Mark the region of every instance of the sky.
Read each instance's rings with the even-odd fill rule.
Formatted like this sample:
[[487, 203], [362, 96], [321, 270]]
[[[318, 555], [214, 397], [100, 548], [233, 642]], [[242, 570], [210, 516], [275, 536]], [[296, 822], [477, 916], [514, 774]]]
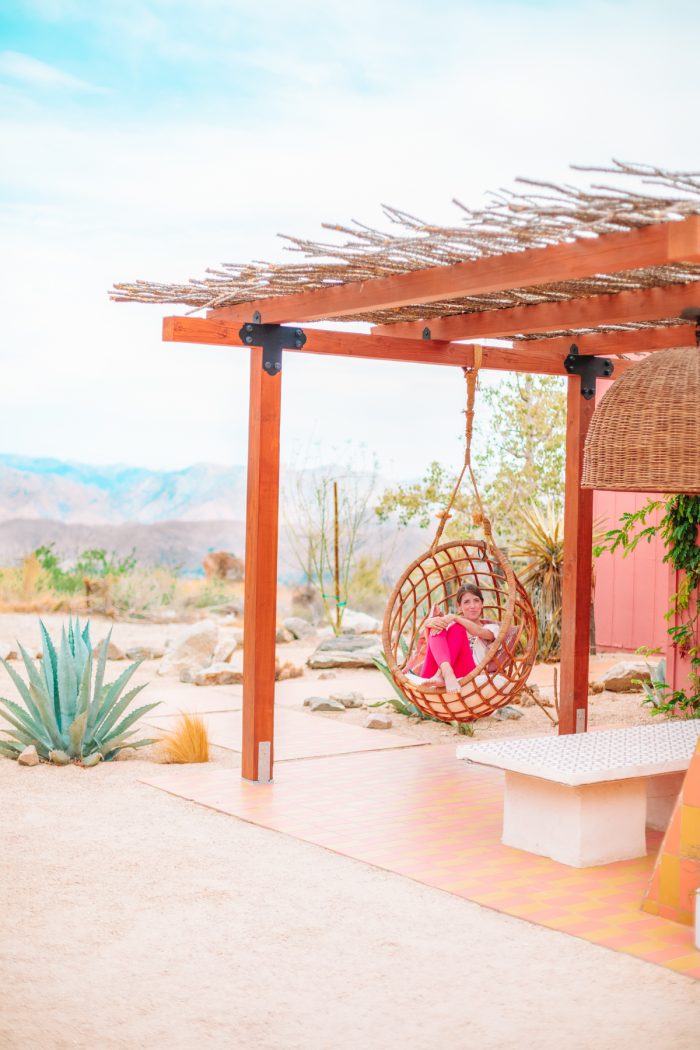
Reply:
[[[283, 233], [317, 238], [322, 222], [383, 224], [382, 202], [435, 222], [458, 222], [453, 197], [478, 207], [488, 193], [524, 176], [583, 183], [591, 177], [568, 171], [568, 164], [607, 164], [613, 157], [681, 170], [700, 169], [693, 119], [698, 103], [695, 45], [700, 19], [697, 0], [578, 2], [555, 0], [355, 0], [351, 3], [214, 0], [38, 0], [24, 3], [0, 4], [0, 296], [3, 304], [0, 349], [0, 452], [175, 470], [196, 462], [241, 463], [246, 459], [248, 370], [246, 351], [161, 343], [161, 318], [179, 308], [112, 303], [107, 293], [115, 280], [185, 281], [224, 261], [285, 260]], [[290, 465], [335, 459], [355, 447], [375, 458], [384, 477], [416, 477], [435, 458], [452, 467], [461, 460], [463, 380], [457, 369], [287, 355], [283, 375], [282, 458]]]

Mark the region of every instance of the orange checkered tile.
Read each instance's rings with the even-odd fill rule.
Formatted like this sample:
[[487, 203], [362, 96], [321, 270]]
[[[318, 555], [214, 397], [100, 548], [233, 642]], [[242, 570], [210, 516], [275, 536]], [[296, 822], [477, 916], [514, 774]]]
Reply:
[[274, 784], [261, 785], [243, 781], [237, 771], [210, 771], [206, 767], [169, 769], [144, 780], [148, 784], [203, 805], [304, 840], [514, 916], [644, 959], [700, 979], [700, 952], [694, 950], [691, 929], [639, 909], [661, 836], [651, 831], [648, 842], [652, 852], [648, 857], [579, 870], [500, 844], [503, 778], [502, 772], [456, 761], [453, 746], [428, 746], [283, 762], [276, 766]]

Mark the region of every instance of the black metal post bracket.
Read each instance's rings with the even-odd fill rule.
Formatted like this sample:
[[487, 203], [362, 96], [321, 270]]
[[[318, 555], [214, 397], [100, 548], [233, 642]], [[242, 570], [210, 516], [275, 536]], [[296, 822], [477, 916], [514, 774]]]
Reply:
[[302, 329], [275, 324], [266, 324], [250, 322], [243, 325], [238, 333], [244, 345], [262, 347], [264, 352], [263, 357], [263, 369], [270, 376], [278, 375], [281, 371], [282, 365], [282, 349], [301, 349], [306, 342], [306, 336]]
[[577, 344], [572, 344], [569, 353], [564, 362], [565, 369], [570, 375], [577, 374], [581, 376], [581, 393], [584, 399], [589, 400], [595, 395], [597, 377], [608, 377], [612, 375], [614, 370], [613, 362], [609, 359], [590, 355], [580, 355]]

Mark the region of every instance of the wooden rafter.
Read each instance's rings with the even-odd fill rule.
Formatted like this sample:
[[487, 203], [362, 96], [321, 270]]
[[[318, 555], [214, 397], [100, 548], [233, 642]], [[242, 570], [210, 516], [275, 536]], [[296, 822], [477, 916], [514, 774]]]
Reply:
[[[474, 346], [462, 344], [327, 331], [305, 328], [307, 342], [303, 348], [284, 352], [349, 357], [398, 362], [469, 367], [474, 364]], [[565, 356], [558, 347], [553, 350], [529, 344], [524, 344], [516, 349], [483, 347], [482, 367], [502, 371], [515, 371], [557, 375], [566, 375], [562, 360]], [[197, 343], [207, 345], [243, 347], [239, 335], [241, 322], [229, 322], [212, 319], [180, 317], [165, 317], [163, 323], [163, 340], [170, 342]]]
[[448, 265], [415, 270], [372, 280], [333, 285], [298, 294], [256, 300], [214, 310], [209, 315], [224, 320], [250, 321], [258, 311], [264, 322], [300, 322], [342, 317], [379, 310], [426, 303], [537, 285], [585, 278], [597, 274], [611, 274], [676, 263], [700, 263], [700, 216], [694, 215], [682, 221], [658, 224], [622, 233], [611, 233], [592, 239], [584, 239]]
[[611, 357], [630, 354], [634, 355], [648, 353], [677, 347], [695, 345], [694, 330], [691, 326], [676, 326], [672, 327], [645, 329], [636, 331], [627, 331], [585, 334], [578, 336], [522, 340], [515, 344], [512, 352], [525, 355], [529, 349], [550, 353], [556, 356], [566, 355], [573, 342], [577, 346], [581, 354]]
[[594, 328], [598, 326], [651, 321], [676, 317], [688, 306], [700, 306], [700, 281], [641, 290], [630, 291], [509, 308], [450, 315], [440, 318], [375, 326], [372, 330], [373, 334], [407, 338], [420, 338], [424, 327], [429, 326], [433, 340], [451, 340], [498, 338], [580, 328]]

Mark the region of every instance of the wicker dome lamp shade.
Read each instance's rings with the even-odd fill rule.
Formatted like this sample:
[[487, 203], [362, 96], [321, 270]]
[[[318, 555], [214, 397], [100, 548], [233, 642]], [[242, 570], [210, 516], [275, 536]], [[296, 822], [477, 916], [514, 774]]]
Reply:
[[596, 408], [590, 424], [585, 444], [582, 486], [586, 488], [627, 491], [700, 494], [700, 348], [683, 347], [651, 354], [631, 368], [612, 384]]
[[[389, 599], [383, 626], [383, 646], [389, 670], [405, 696], [425, 714], [447, 722], [470, 722], [489, 715], [512, 700], [524, 686], [535, 662], [537, 650], [537, 628], [535, 614], [526, 592], [506, 558], [495, 546], [480, 540], [465, 539], [442, 544], [414, 561], [403, 573]], [[459, 588], [464, 583], [475, 583], [484, 595], [483, 620], [500, 624], [500, 630], [479, 664], [460, 681], [460, 694], [446, 694], [434, 684], [425, 683], [404, 670], [434, 605], [444, 614], [448, 612]]]

